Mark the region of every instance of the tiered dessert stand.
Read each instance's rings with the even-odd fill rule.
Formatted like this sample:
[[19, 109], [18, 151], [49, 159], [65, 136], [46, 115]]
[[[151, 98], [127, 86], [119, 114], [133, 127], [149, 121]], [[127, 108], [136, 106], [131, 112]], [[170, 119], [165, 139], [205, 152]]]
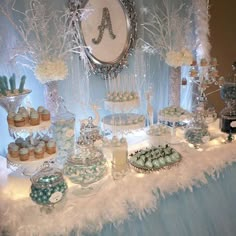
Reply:
[[114, 93], [109, 93], [104, 103], [105, 109], [109, 110], [112, 114], [105, 116], [102, 120], [102, 124], [103, 130], [108, 130], [112, 132], [113, 134], [130, 132], [130, 131], [138, 129], [142, 129], [145, 125], [145, 117], [142, 115], [134, 113], [133, 111], [139, 108], [140, 104], [139, 96], [134, 92], [112, 92]]
[[[27, 176], [31, 176], [38, 168], [42, 166], [43, 162], [48, 161], [54, 160], [56, 155], [55, 154], [49, 155], [50, 154], [45, 154], [44, 158], [40, 159], [35, 159], [34, 157], [30, 157], [28, 161], [22, 161], [17, 158], [12, 158], [8, 153], [7, 157], [7, 161], [8, 167], [17, 170]], [[27, 125], [29, 126], [20, 127], [10, 126], [9, 124], [9, 135], [15, 139], [20, 138], [24, 138], [29, 137], [31, 145], [34, 141], [34, 137], [41, 134], [41, 135], [47, 133], [50, 127], [51, 123], [50, 121], [46, 122], [43, 122], [39, 125], [33, 126]], [[8, 113], [11, 112], [16, 112], [17, 110], [21, 105], [23, 101], [31, 92], [31, 90], [25, 90], [21, 93], [12, 95], [13, 96], [1, 96], [0, 99], [0, 104]]]

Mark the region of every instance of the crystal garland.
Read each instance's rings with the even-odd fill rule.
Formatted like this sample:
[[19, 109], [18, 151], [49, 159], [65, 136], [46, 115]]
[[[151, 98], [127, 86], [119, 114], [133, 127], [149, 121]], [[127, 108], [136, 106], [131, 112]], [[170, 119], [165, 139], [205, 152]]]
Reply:
[[180, 92], [181, 74], [181, 67], [176, 67], [178, 68], [171, 67], [170, 70], [169, 88], [169, 97], [168, 99], [169, 105], [180, 106]]

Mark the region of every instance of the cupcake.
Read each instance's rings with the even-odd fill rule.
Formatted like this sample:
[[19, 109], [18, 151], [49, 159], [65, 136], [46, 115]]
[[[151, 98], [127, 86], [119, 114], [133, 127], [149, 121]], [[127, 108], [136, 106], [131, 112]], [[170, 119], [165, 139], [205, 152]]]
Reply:
[[39, 115], [40, 119], [43, 117], [41, 116], [44, 109], [44, 107], [43, 106], [39, 106], [37, 110], [37, 111]]
[[14, 126], [14, 118], [16, 114], [14, 113], [16, 112], [9, 112], [7, 117], [7, 121], [9, 126]]
[[52, 138], [51, 141], [50, 139], [46, 145], [46, 151], [48, 154], [52, 154], [56, 153], [56, 143]]
[[29, 115], [27, 111], [22, 111], [24, 112], [21, 112], [22, 117], [25, 119], [25, 124], [28, 125], [29, 123]]
[[36, 159], [40, 159], [44, 157], [44, 152], [42, 147], [40, 146], [36, 146], [34, 150], [34, 156]]
[[44, 141], [40, 141], [37, 146], [38, 146], [42, 147], [44, 152], [46, 151], [46, 145]]
[[19, 156], [21, 161], [25, 161], [29, 160], [29, 152], [28, 148], [21, 148], [19, 151]]
[[19, 107], [18, 112], [19, 113], [27, 112], [27, 109], [24, 107]]
[[8, 146], [8, 152], [11, 156], [11, 152], [12, 148], [16, 145], [14, 142], [11, 142]]
[[14, 125], [17, 127], [21, 127], [25, 126], [25, 120], [21, 114], [19, 113], [17, 113], [14, 118]]
[[35, 126], [35, 125], [39, 125], [40, 123], [40, 118], [38, 113], [36, 112], [32, 112], [30, 115], [30, 125]]
[[14, 158], [18, 158], [19, 156], [19, 145], [18, 147], [15, 143], [15, 145], [12, 145], [8, 148], [10, 148], [10, 152], [9, 152], [11, 157]]
[[35, 149], [33, 145], [28, 145], [29, 155], [30, 156], [34, 156], [34, 149]]
[[30, 114], [36, 112], [37, 112], [34, 108], [30, 108]]
[[44, 109], [41, 114], [41, 120], [44, 121], [49, 121], [50, 119], [50, 112], [46, 109]]

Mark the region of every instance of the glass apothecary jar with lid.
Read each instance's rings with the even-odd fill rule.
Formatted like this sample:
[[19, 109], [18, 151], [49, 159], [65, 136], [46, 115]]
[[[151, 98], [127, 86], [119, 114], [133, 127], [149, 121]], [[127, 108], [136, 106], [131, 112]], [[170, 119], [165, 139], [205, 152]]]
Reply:
[[97, 141], [102, 139], [102, 135], [100, 133], [100, 128], [93, 123], [93, 119], [90, 115], [87, 120], [87, 123], [82, 123], [80, 129], [80, 136], [82, 139], [81, 141], [81, 139], [78, 140], [78, 144], [79, 144], [84, 141], [83, 140], [84, 139], [89, 140], [94, 143]]
[[70, 156], [64, 166], [64, 174], [68, 177], [71, 182], [75, 184], [80, 184], [81, 188], [76, 190], [74, 194], [81, 196], [85, 195], [89, 195], [96, 192], [99, 186], [99, 184], [95, 187], [95, 183], [99, 182], [102, 178], [106, 176], [107, 170], [107, 163], [102, 152], [97, 148], [92, 143], [86, 142], [78, 146], [74, 154]]
[[42, 169], [37, 172], [36, 174], [31, 177], [31, 183], [32, 181], [30, 196], [33, 201], [38, 204], [47, 207], [48, 209], [53, 207], [53, 206], [59, 202], [64, 198], [67, 188], [68, 188], [63, 176], [63, 172], [59, 169], [55, 168], [53, 165], [46, 161], [43, 165]]
[[60, 164], [64, 164], [67, 158], [72, 154], [73, 154], [75, 146], [75, 115], [67, 110], [66, 106], [65, 106], [63, 98], [59, 97], [59, 103], [56, 115], [53, 117], [52, 124], [52, 132], [57, 144], [58, 150], [58, 155], [57, 160]]
[[236, 100], [226, 101], [226, 107], [221, 111], [220, 116], [220, 128], [222, 132], [229, 133], [236, 133]]
[[196, 112], [192, 120], [186, 129], [185, 134], [185, 139], [191, 144], [193, 144], [195, 148], [199, 148], [201, 144], [207, 143], [210, 139], [210, 134], [208, 130], [208, 126], [206, 125], [204, 117], [201, 112]]

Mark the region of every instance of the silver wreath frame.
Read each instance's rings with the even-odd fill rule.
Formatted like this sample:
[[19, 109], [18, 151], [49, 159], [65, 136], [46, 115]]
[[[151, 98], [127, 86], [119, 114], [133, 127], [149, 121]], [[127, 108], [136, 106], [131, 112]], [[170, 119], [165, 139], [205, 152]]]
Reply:
[[135, 48], [137, 37], [137, 14], [135, 8], [135, 4], [134, 0], [116, 0], [120, 3], [126, 18], [127, 24], [126, 22], [128, 38], [122, 52], [116, 61], [110, 62], [104, 62], [95, 57], [90, 51], [85, 42], [81, 28], [80, 14], [82, 10], [90, 0], [68, 0], [68, 6], [71, 12], [76, 12], [78, 19], [80, 30], [80, 37], [79, 39], [82, 46], [84, 46], [86, 56], [89, 62], [90, 68], [93, 73], [99, 75], [105, 79], [111, 78], [115, 78], [124, 68], [128, 67], [128, 57], [133, 54]]

